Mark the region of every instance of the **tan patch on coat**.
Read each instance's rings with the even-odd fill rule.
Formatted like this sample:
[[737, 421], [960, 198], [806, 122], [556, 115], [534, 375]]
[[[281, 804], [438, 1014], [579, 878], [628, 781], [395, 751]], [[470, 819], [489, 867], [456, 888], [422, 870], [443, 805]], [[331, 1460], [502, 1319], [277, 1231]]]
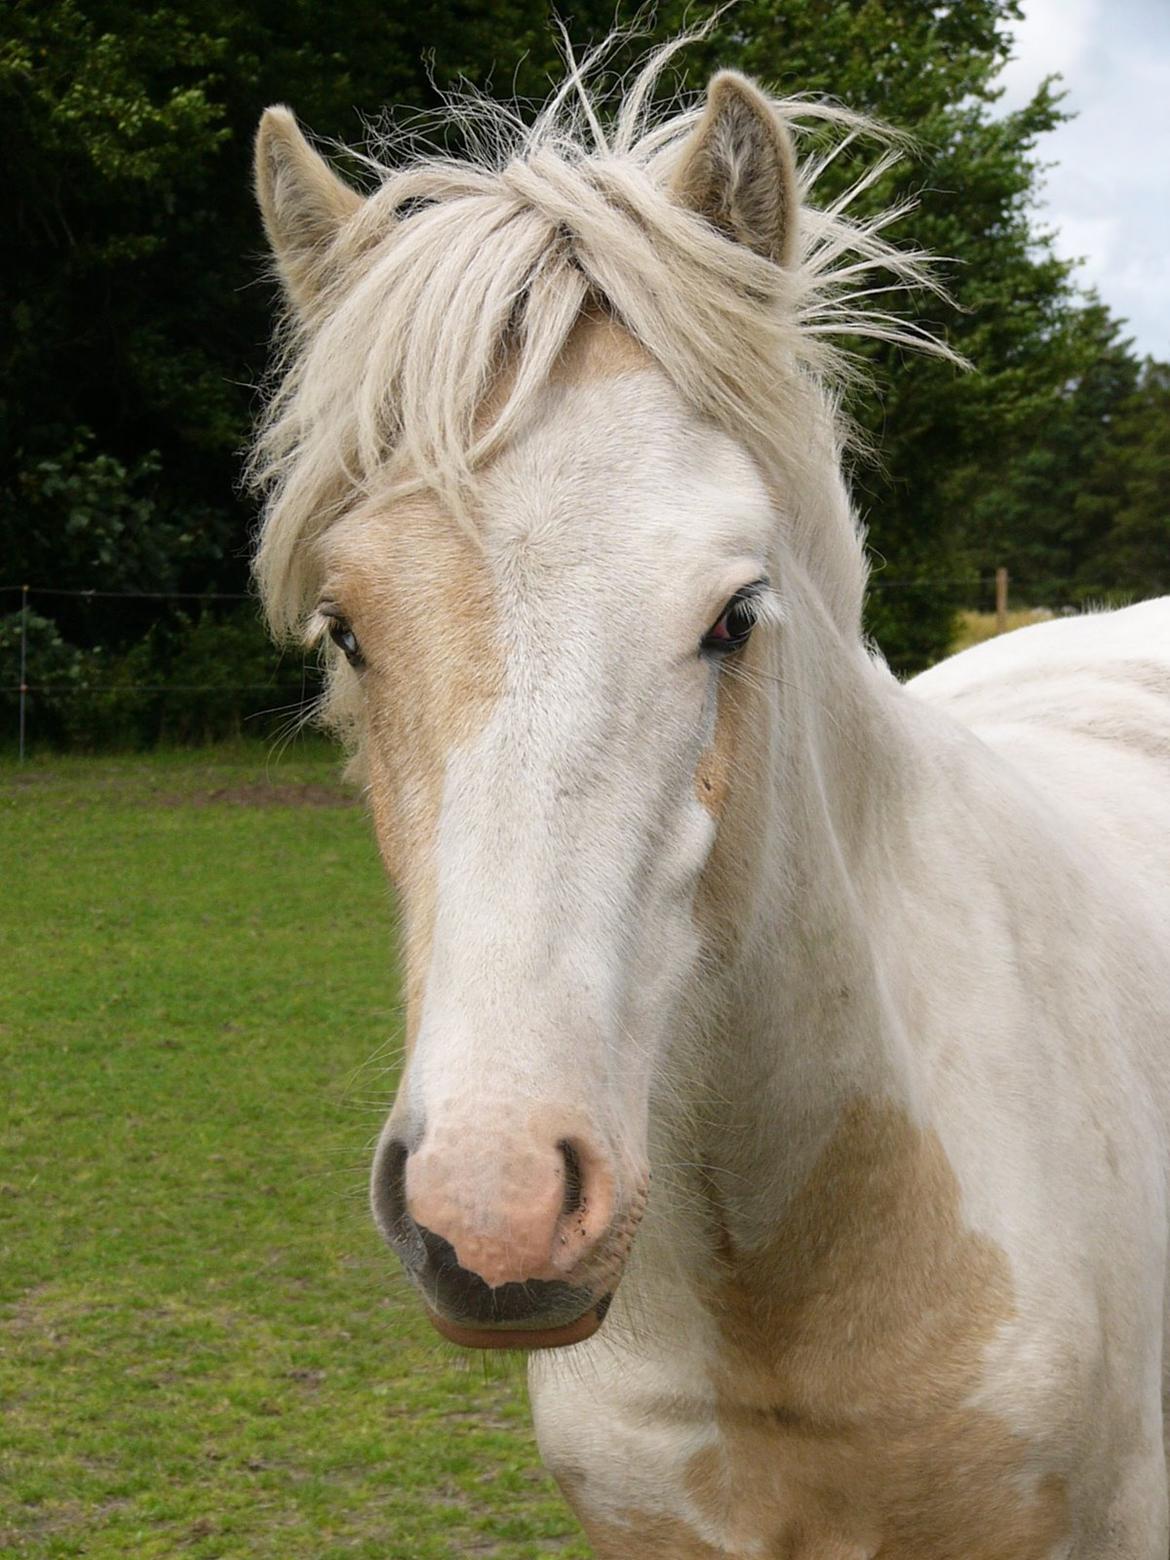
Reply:
[[684, 1522], [666, 1517], [649, 1515], [637, 1519], [628, 1527], [594, 1522], [582, 1515], [582, 1525], [597, 1560], [727, 1560], [727, 1551], [715, 1549], [701, 1540]]
[[721, 816], [730, 790], [730, 766], [726, 750], [714, 744], [702, 753], [695, 775], [695, 795], [700, 804], [717, 821]]
[[419, 494], [392, 504], [389, 513], [362, 512], [335, 526], [326, 539], [326, 594], [345, 610], [364, 654], [364, 758], [370, 804], [381, 854], [397, 889], [404, 918], [403, 950], [408, 1052], [418, 1025], [436, 910], [435, 844], [448, 754], [471, 741], [487, 721], [502, 688], [504, 668], [496, 630], [491, 584], [484, 558], [477, 544], [431, 495]]
[[[597, 1560], [729, 1560], [729, 1551], [723, 1546], [716, 1548], [704, 1541], [684, 1521], [653, 1515], [629, 1528], [582, 1523]], [[797, 1534], [777, 1548], [753, 1551], [749, 1560], [870, 1560], [875, 1551], [863, 1550], [850, 1543], [839, 1543], [822, 1535], [806, 1540]]]
[[850, 1107], [770, 1243], [757, 1253], [725, 1251], [726, 1275], [712, 1296], [725, 1344], [716, 1379], [726, 1452], [723, 1469], [692, 1467], [691, 1494], [732, 1533], [763, 1539], [774, 1555], [828, 1554], [836, 1544], [898, 1560], [1043, 1560], [1068, 1529], [1064, 1484], [1004, 1420], [970, 1403], [983, 1384], [985, 1354], [996, 1333], [1015, 1313], [1007, 1256], [992, 1241], [964, 1227], [959, 1185], [937, 1133], [918, 1128], [892, 1103], [860, 1102]]
[[748, 915], [744, 914], [761, 871], [760, 840], [764, 832], [763, 811], [769, 798], [766, 739], [769, 724], [763, 717], [761, 690], [753, 677], [753, 668], [764, 651], [755, 638], [720, 671], [715, 728], [712, 742], [701, 756], [693, 779], [696, 798], [718, 824], [718, 831], [696, 893], [695, 916], [709, 944], [725, 957], [731, 956]]
[[[676, 1518], [632, 1511], [621, 1524], [581, 1517], [601, 1560], [639, 1556], [694, 1560], [732, 1556], [806, 1560], [1046, 1560], [1070, 1529], [1064, 1480], [1006, 1421], [971, 1402], [984, 1383], [986, 1347], [1015, 1310], [1008, 1261], [995, 1243], [963, 1226], [959, 1185], [936, 1133], [918, 1129], [893, 1104], [862, 1102], [849, 1109], [772, 1239], [758, 1252], [722, 1251], [708, 1298], [724, 1344], [713, 1378], [721, 1443], [696, 1456], [684, 1471]], [[701, 1534], [720, 1534], [720, 1547], [713, 1549]]]

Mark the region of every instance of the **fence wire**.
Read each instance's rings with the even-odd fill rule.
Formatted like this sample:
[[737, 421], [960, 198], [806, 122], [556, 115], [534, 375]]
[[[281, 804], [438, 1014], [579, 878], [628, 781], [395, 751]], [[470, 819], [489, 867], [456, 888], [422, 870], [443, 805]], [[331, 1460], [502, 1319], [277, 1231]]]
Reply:
[[[323, 667], [308, 658], [295, 663], [266, 643], [259, 626], [259, 600], [250, 592], [77, 588], [0, 584], [0, 632], [7, 621], [0, 648], [10, 659], [7, 677], [0, 669], [0, 698], [16, 704], [18, 759], [25, 761], [30, 714], [40, 700], [51, 741], [81, 724], [92, 728], [89, 737], [101, 746], [109, 738], [102, 721], [123, 740], [127, 730], [179, 729], [181, 740], [201, 739], [266, 715], [298, 716], [310, 712], [323, 685]], [[249, 602], [257, 607], [255, 628], [229, 613], [222, 628], [241, 635], [248, 677], [181, 680], [182, 658], [205, 625], [208, 631], [198, 646], [199, 659], [210, 660], [209, 670], [217, 669], [215, 650], [208, 645], [218, 631], [201, 611], [182, 615], [183, 606], [238, 608]], [[120, 620], [114, 636], [100, 619], [96, 623], [86, 608], [113, 607], [125, 603], [130, 621]], [[91, 721], [66, 714], [88, 698], [101, 702]], [[108, 673], [137, 655], [148, 664], [126, 667], [132, 676], [111, 680]], [[201, 705], [144, 705], [140, 702], [169, 698], [203, 701]], [[268, 695], [268, 708], [249, 711], [242, 701], [257, 695]], [[168, 653], [180, 677], [163, 681], [149, 672], [168, 674]], [[157, 646], [147, 649], [148, 637], [158, 632], [162, 639], [161, 666]], [[177, 611], [170, 617], [156, 610], [159, 603], [172, 603]], [[34, 609], [41, 598], [55, 605], [38, 616]], [[166, 635], [177, 635], [181, 649], [167, 648]], [[148, 678], [134, 680], [133, 670], [148, 672]], [[142, 603], [143, 613], [133, 613], [133, 603]], [[264, 674], [265, 659], [271, 666], [271, 675]]]
[[[250, 603], [260, 606], [253, 592], [116, 590], [0, 584], [0, 598], [18, 596], [19, 629], [18, 680], [0, 680], [0, 695], [16, 696], [18, 707], [18, 751], [24, 761], [29, 700], [77, 699], [94, 695], [122, 697], [174, 695], [295, 694], [295, 702], [248, 714], [245, 718], [310, 709], [320, 690], [323, 673], [321, 666], [306, 660], [299, 667], [285, 669], [274, 651], [273, 678], [261, 682], [94, 682], [81, 675], [75, 682], [30, 681], [29, 651], [30, 603], [40, 597], [80, 606], [97, 602]], [[952, 596], [955, 610], [994, 610], [1005, 628], [1009, 581], [1005, 569], [990, 573], [948, 578], [891, 578], [878, 571], [868, 580], [871, 593], [922, 593], [936, 600], [941, 596]], [[1012, 577], [1009, 584], [1014, 599], [1040, 605], [1046, 602], [1069, 602], [1069, 581], [1020, 581]], [[1077, 598], [1108, 598], [1109, 590], [1082, 586], [1078, 581]], [[144, 625], [146, 633], [157, 624], [157, 619]]]

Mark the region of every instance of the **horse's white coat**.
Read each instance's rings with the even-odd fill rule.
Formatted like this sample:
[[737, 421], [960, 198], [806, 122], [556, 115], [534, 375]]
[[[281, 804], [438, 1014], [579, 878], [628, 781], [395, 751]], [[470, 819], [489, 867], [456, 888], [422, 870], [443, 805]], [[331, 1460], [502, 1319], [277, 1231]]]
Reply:
[[[412, 1051], [390, 1129], [431, 1155], [428, 1188], [450, 1182], [452, 1214], [485, 1263], [507, 1248], [548, 1122], [574, 1122], [611, 1167], [614, 1229], [635, 1218], [647, 1163], [655, 1189], [607, 1323], [588, 1344], [531, 1362], [539, 1444], [606, 1560], [776, 1556], [829, 1560], [1167, 1560], [1163, 1395], [1170, 1100], [1170, 602], [1020, 631], [900, 686], [863, 647], [856, 611], [862, 557], [840, 472], [830, 401], [789, 355], [775, 365], [780, 404], [800, 420], [770, 447], [698, 413], [673, 376], [596, 317], [582, 319], [510, 428], [474, 481], [474, 590], [444, 578], [455, 519], [419, 507], [401, 473], [332, 526], [297, 500], [298, 458], [345, 509], [307, 407], [289, 415], [309, 443], [283, 451], [264, 574], [275, 618], [294, 618], [311, 583], [351, 619], [369, 662], [360, 679], [340, 668], [337, 691], [364, 746], [381, 843], [401, 882], [409, 928]], [[290, 291], [312, 328], [294, 397], [306, 394], [313, 363], [340, 375], [356, 300], [375, 296], [362, 259], [375, 224], [339, 198], [281, 120], [260, 157], [262, 201]], [[767, 575], [771, 600], [743, 657], [722, 667], [696, 647], [737, 587]], [[763, 101], [723, 82], [737, 118], [719, 123], [725, 177], [786, 177], [775, 138], [743, 149]], [[354, 283], [323, 282], [322, 204], [345, 229], [337, 243]], [[777, 202], [726, 201], [729, 229], [750, 241], [752, 211], [792, 211], [789, 188]], [[526, 222], [524, 167], [507, 195]], [[400, 279], [393, 245], [370, 269]], [[791, 232], [760, 248], [789, 256]], [[331, 339], [328, 306], [350, 321]], [[289, 220], [301, 199], [319, 220]]]
[[[857, 1095], [897, 1099], [916, 1123], [938, 1132], [961, 1188], [963, 1220], [1007, 1254], [1015, 1309], [994, 1332], [971, 1404], [1005, 1420], [1020, 1439], [1023, 1486], [1053, 1474], [1069, 1482], [1069, 1535], [1051, 1554], [1163, 1556], [1167, 1549], [1162, 1414], [1170, 988], [1170, 601], [1027, 630], [957, 658], [903, 688], [818, 619], [780, 546], [768, 560], [785, 605], [784, 622], [756, 633], [767, 649], [754, 675], [778, 680], [758, 702], [751, 743], [775, 758], [753, 882], [740, 910], [748, 930], [710, 1046], [712, 1098], [686, 1098], [675, 1135], [675, 1100], [659, 1102], [668, 1152], [706, 1163], [734, 1246], [758, 1246], [812, 1167], [844, 1106]], [[774, 1554], [780, 1531], [736, 1530], [734, 1478], [721, 1519], [695, 1506], [686, 1473], [715, 1418], [704, 1370], [720, 1349], [702, 1303], [711, 1266], [710, 1217], [682, 1176], [659, 1164], [658, 1205], [642, 1232], [605, 1332], [567, 1357], [533, 1357], [533, 1398], [542, 1450], [594, 1522], [628, 1533], [628, 1554], [640, 1553], [637, 1522], [668, 1510], [716, 1554]], [[578, 402], [570, 421], [600, 450], [625, 435], [620, 393], [607, 385], [590, 418]], [[708, 526], [680, 526], [667, 574], [685, 580], [692, 560], [715, 573]], [[849, 984], [857, 1023], [826, 1030], [815, 993]], [[614, 808], [602, 835], [617, 861], [632, 856], [628, 806]], [[653, 496], [635, 483], [623, 518], [650, 537]], [[636, 789], [640, 766], [633, 751], [610, 745], [604, 761]], [[784, 931], [807, 915], [818, 925], [822, 958]], [[631, 544], [588, 526], [599, 556]], [[711, 995], [699, 985], [683, 994], [683, 1010], [702, 1013]], [[642, 563], [650, 577], [661, 542], [655, 537]], [[666, 1047], [651, 1018], [639, 1038]], [[682, 482], [662, 485], [666, 505], [676, 505]], [[623, 1076], [642, 1082], [637, 1051]], [[667, 1088], [686, 1071], [666, 1066]]]
[[[739, 586], [766, 574], [773, 515], [764, 486], [748, 461], [727, 439], [685, 412], [665, 384], [647, 374], [565, 389], [532, 436], [500, 459], [483, 489], [487, 556], [497, 586], [500, 632], [505, 644], [505, 689], [480, 733], [447, 760], [437, 845], [438, 911], [417, 1053], [398, 1110], [451, 1099], [481, 1111], [485, 1087], [507, 1100], [560, 1098], [569, 1068], [615, 1149], [645, 1160], [645, 1100], [670, 1013], [656, 1000], [661, 989], [674, 990], [695, 959], [698, 942], [691, 911], [694, 888], [715, 836], [715, 823], [695, 797], [693, 776], [713, 727], [714, 669], [695, 655], [696, 640]], [[661, 452], [645, 447], [646, 419], [673, 426]], [[608, 436], [603, 461], [589, 433], [604, 424]]]

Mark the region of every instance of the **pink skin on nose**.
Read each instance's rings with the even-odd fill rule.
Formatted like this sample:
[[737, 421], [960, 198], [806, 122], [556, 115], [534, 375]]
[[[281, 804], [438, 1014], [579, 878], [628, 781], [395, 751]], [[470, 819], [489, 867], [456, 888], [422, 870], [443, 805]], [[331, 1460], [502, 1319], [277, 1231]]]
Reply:
[[614, 1204], [614, 1175], [608, 1164], [576, 1135], [571, 1138], [579, 1162], [581, 1183], [575, 1209], [566, 1213], [567, 1167], [559, 1143], [566, 1139], [543, 1132], [497, 1129], [485, 1143], [482, 1113], [475, 1124], [450, 1120], [430, 1131], [406, 1165], [406, 1207], [416, 1222], [451, 1243], [460, 1264], [494, 1288], [509, 1282], [563, 1278], [591, 1253], [610, 1226]]

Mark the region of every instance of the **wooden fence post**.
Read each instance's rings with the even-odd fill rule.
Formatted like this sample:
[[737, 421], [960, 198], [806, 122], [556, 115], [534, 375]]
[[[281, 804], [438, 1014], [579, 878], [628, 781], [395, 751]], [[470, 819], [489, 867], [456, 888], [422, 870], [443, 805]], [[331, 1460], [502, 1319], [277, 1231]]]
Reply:
[[1003, 633], [1007, 627], [1008, 595], [1009, 574], [1006, 567], [1001, 566], [996, 569], [995, 581], [996, 597], [996, 630], [997, 634]]

